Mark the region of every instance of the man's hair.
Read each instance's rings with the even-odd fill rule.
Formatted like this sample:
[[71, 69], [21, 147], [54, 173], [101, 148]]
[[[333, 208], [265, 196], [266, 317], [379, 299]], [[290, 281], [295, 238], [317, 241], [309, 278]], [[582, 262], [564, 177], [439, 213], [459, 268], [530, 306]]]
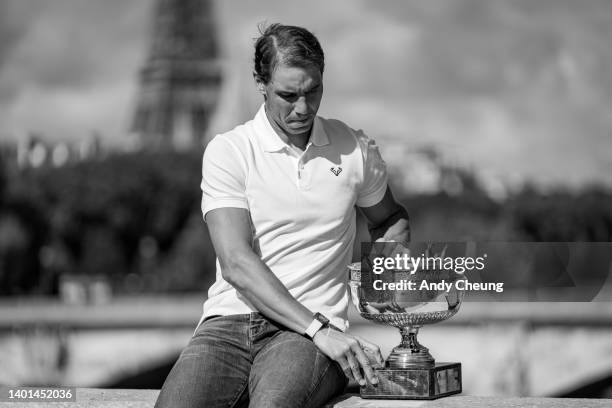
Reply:
[[267, 84], [271, 78], [272, 73], [279, 63], [283, 63], [289, 66], [306, 68], [313, 66], [318, 68], [321, 74], [323, 74], [324, 68], [324, 53], [317, 38], [310, 32], [302, 27], [283, 25], [277, 23], [266, 26], [260, 26], [260, 36], [255, 43], [254, 70], [254, 77], [262, 83]]

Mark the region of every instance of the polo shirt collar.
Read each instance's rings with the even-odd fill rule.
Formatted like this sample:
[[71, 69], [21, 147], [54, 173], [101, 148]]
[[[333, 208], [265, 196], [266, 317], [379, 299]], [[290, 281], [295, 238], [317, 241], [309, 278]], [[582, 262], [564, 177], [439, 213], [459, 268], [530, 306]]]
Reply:
[[255, 117], [255, 122], [257, 133], [259, 137], [262, 149], [266, 152], [275, 152], [283, 150], [286, 146], [286, 145], [271, 126], [265, 112], [265, 104], [262, 104]]
[[[287, 145], [278, 135], [270, 123], [265, 112], [265, 104], [262, 104], [255, 117], [255, 122], [260, 138], [262, 149], [266, 152], [277, 152], [283, 150]], [[310, 140], [314, 146], [324, 146], [330, 144], [329, 139], [321, 122], [322, 121], [317, 115], [314, 120]]]

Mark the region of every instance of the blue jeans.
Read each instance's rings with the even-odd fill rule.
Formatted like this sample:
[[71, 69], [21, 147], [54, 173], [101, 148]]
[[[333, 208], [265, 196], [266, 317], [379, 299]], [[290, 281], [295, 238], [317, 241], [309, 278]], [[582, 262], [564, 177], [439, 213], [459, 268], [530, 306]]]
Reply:
[[348, 381], [338, 364], [320, 352], [311, 340], [269, 320], [259, 313], [211, 317], [199, 326], [167, 377], [154, 407], [192, 408], [203, 407], [293, 407], [298, 408], [319, 407], [343, 391]]

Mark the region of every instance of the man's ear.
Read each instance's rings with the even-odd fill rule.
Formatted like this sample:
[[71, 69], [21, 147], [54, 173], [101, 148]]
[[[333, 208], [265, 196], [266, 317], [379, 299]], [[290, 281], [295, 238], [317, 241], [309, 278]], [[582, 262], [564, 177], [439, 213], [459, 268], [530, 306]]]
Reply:
[[253, 72], [253, 76], [258, 90], [261, 94], [265, 96], [266, 95], [265, 84], [263, 83], [255, 72]]

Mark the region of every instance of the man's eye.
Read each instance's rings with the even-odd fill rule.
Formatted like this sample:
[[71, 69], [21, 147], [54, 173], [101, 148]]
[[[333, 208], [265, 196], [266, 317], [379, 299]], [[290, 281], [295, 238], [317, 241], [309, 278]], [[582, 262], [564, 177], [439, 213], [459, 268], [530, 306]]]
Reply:
[[297, 95], [293, 94], [279, 94], [281, 98], [287, 101], [291, 102], [297, 99]]

